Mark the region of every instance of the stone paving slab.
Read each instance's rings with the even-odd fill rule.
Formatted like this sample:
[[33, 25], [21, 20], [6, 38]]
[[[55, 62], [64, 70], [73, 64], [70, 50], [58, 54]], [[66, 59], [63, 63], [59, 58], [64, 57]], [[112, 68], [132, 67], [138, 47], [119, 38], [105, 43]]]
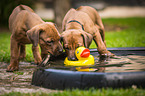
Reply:
[[15, 72], [6, 72], [6, 69], [8, 64], [3, 62], [0, 62], [0, 94], [12, 92], [18, 92], [27, 93], [40, 92], [44, 92], [48, 93], [53, 92], [57, 92], [57, 90], [53, 90], [40, 87], [32, 85], [31, 84], [32, 76], [34, 69], [35, 71], [36, 65], [32, 65], [31, 63], [21, 62], [20, 63], [20, 70]]

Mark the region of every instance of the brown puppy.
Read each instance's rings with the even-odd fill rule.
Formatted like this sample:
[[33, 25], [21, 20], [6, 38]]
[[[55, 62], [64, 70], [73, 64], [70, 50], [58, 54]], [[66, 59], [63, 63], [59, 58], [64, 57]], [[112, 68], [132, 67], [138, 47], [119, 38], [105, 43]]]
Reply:
[[97, 46], [97, 49], [100, 55], [105, 55], [110, 56], [115, 55], [107, 51], [106, 47], [105, 38], [104, 27], [100, 17], [96, 10], [94, 8], [87, 6], [82, 6], [75, 10], [73, 8], [68, 11], [64, 18], [62, 26], [64, 32], [60, 35], [62, 35], [63, 43], [64, 48], [67, 54], [69, 60], [76, 60], [75, 53], [75, 49], [80, 46], [84, 46], [88, 48], [91, 43], [92, 39], [94, 40]]
[[[50, 22], [45, 22], [36, 14], [34, 12], [30, 7], [23, 5], [18, 5], [13, 11], [9, 18], [9, 28], [12, 33], [11, 36], [11, 47], [10, 45], [11, 51], [11, 57], [10, 64], [7, 69], [7, 71], [11, 71], [18, 70], [19, 68], [19, 59], [21, 59], [25, 57], [25, 44], [33, 44], [32, 48], [34, 59], [36, 64], [40, 64], [43, 58], [49, 53], [53, 55], [59, 55], [63, 50], [62, 46], [60, 42], [60, 35], [56, 28], [54, 24]], [[38, 44], [40, 45], [41, 49], [41, 56], [39, 52], [39, 47]]]

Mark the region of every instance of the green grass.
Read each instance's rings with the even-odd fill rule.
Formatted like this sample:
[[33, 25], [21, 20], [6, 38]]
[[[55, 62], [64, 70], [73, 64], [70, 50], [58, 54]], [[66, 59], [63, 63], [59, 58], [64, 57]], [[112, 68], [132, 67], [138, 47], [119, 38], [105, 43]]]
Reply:
[[9, 61], [10, 59], [10, 46], [9, 48], [10, 44], [10, 33], [6, 32], [4, 33], [0, 33], [0, 43], [1, 41], [0, 48], [0, 61], [4, 61], [2, 62], [6, 61]]
[[137, 89], [139, 88], [135, 89], [131, 88], [127, 89], [114, 89], [110, 88], [104, 89], [105, 88], [99, 89], [94, 89], [92, 88], [88, 90], [81, 90], [77, 89], [69, 90], [65, 90], [62, 92], [45, 93], [40, 92], [32, 93], [27, 93], [13, 92], [6, 94], [1, 95], [3, 96], [145, 96], [145, 90], [143, 89]]
[[[144, 28], [145, 24], [145, 18], [119, 18], [113, 19], [115, 18], [111, 18], [109, 19], [103, 19], [103, 21], [104, 25], [111, 26], [109, 27], [114, 26], [123, 27], [123, 29], [118, 31], [106, 31], [105, 34], [105, 38], [107, 46], [108, 47], [145, 47], [145, 26]], [[94, 48], [96, 47], [94, 43], [94, 42], [92, 43], [90, 48]]]
[[[0, 62], [10, 62], [10, 37], [11, 33], [9, 32], [1, 32], [0, 35], [0, 43], [1, 41], [0, 48]], [[28, 45], [26, 45], [26, 57], [24, 61], [26, 61], [30, 62], [34, 60], [33, 57], [31, 47], [33, 46], [30, 44]]]
[[23, 72], [15, 71], [14, 73], [18, 75], [23, 75], [25, 73]]
[[[110, 31], [106, 31], [105, 36], [107, 47], [145, 47], [145, 26], [145, 17], [143, 18], [115, 18], [103, 19], [103, 22], [105, 26], [116, 27], [116, 26], [119, 27], [124, 28], [120, 30], [113, 30], [113, 29]], [[0, 43], [1, 41], [0, 50], [0, 62], [9, 62], [10, 60], [10, 34], [12, 33], [6, 32], [0, 32]], [[29, 62], [34, 60], [33, 57], [31, 49], [32, 44], [28, 45], [27, 44], [26, 53], [26, 57], [27, 58], [24, 60]], [[93, 41], [90, 47], [91, 48], [96, 48], [96, 46]], [[46, 20], [49, 21], [51, 20]]]

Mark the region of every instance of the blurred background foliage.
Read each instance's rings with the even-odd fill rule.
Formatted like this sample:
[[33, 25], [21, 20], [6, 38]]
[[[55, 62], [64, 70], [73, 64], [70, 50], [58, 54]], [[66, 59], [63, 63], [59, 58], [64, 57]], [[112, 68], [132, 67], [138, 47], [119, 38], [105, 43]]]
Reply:
[[17, 6], [21, 4], [27, 5], [31, 7], [32, 8], [34, 8], [34, 5], [35, 1], [38, 1], [36, 0], [0, 0], [0, 26], [7, 27], [8, 27], [8, 19], [13, 9]]

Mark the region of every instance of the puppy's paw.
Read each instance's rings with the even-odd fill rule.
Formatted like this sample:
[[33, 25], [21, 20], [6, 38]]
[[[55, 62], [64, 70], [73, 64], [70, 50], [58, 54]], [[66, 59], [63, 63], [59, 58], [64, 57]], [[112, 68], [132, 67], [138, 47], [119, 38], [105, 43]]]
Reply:
[[11, 65], [11, 64], [8, 66], [6, 71], [9, 72], [18, 71], [19, 69], [19, 67], [17, 66]]
[[38, 65], [43, 61], [41, 60], [34, 60], [34, 62], [37, 66]]
[[101, 54], [100, 55], [99, 61], [100, 63], [104, 63], [105, 61], [109, 61], [110, 59], [111, 58], [115, 56], [115, 54], [114, 54], [109, 51], [106, 51]]
[[110, 57], [114, 57], [116, 55], [114, 54], [109, 51], [106, 51], [100, 54], [102, 56]]

